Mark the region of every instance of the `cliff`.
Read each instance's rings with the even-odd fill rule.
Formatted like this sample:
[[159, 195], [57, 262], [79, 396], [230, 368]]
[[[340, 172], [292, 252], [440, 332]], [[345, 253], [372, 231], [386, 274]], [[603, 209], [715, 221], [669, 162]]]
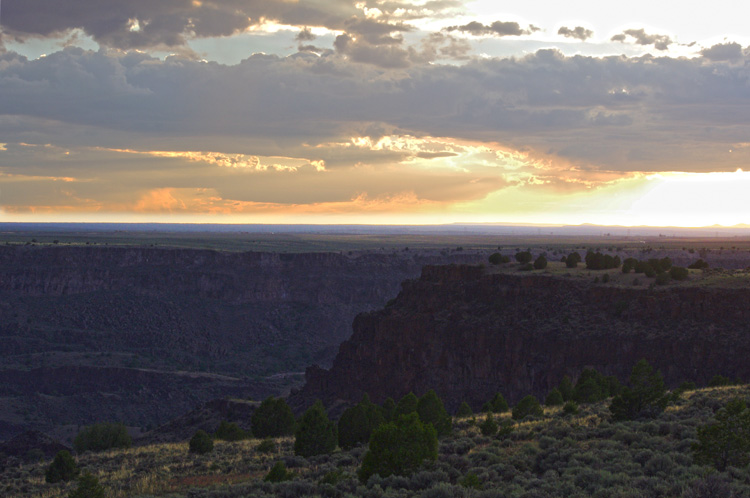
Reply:
[[643, 357], [660, 369], [671, 386], [688, 379], [701, 384], [716, 374], [748, 380], [750, 376], [750, 289], [703, 288], [699, 286], [637, 289], [592, 284], [568, 278], [535, 274], [489, 273], [477, 266], [430, 266], [423, 269], [421, 278], [404, 282], [398, 298], [382, 310], [360, 314], [353, 322], [353, 336], [342, 344], [330, 370], [312, 367], [307, 370], [305, 387], [291, 398], [299, 404], [319, 397], [330, 406], [358, 401], [365, 391], [377, 403], [389, 396], [397, 398], [413, 390], [417, 395], [434, 388], [452, 410], [465, 399], [476, 409], [499, 390], [513, 403], [528, 393], [543, 396], [567, 374], [574, 379], [587, 366], [625, 381], [634, 363]]
[[400, 282], [417, 275], [424, 264], [445, 261], [472, 261], [485, 256], [418, 252], [320, 253], [291, 254], [127, 247], [72, 247], [0, 246], [0, 431], [0, 441], [28, 428], [37, 428], [59, 437], [68, 437], [82, 424], [118, 419], [133, 427], [154, 427], [210, 399], [228, 395], [260, 397], [283, 394], [289, 387], [300, 383], [305, 367], [312, 363], [330, 364], [340, 343], [351, 334], [351, 322], [357, 313], [378, 308], [397, 293]]

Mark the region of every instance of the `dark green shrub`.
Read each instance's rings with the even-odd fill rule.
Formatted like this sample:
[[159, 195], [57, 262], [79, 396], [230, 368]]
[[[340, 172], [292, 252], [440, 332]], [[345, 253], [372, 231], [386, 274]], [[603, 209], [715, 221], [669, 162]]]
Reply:
[[84, 472], [79, 479], [77, 488], [68, 495], [69, 498], [105, 498], [105, 491], [99, 482], [97, 478], [88, 471], [84, 471]]
[[489, 411], [493, 413], [503, 413], [509, 410], [509, 406], [507, 402], [501, 393], [496, 393], [491, 400], [483, 405], [482, 411], [485, 412]]
[[562, 396], [564, 401], [567, 401], [573, 399], [575, 393], [575, 389], [569, 376], [565, 375], [561, 381], [558, 388]]
[[242, 429], [235, 423], [230, 423], [226, 421], [222, 421], [213, 436], [217, 439], [228, 441], [237, 441], [247, 439], [252, 436], [249, 433]]
[[683, 281], [688, 279], [689, 275], [689, 270], [683, 267], [672, 266], [669, 272], [670, 277], [675, 280], [679, 281]]
[[269, 397], [256, 409], [252, 416], [252, 432], [257, 438], [278, 437], [294, 434], [295, 419], [291, 409], [283, 398], [279, 398]]
[[338, 422], [338, 442], [340, 447], [344, 449], [350, 449], [360, 444], [366, 443], [370, 438], [372, 431], [380, 425], [385, 422], [381, 408], [370, 401], [369, 396], [365, 395], [361, 401], [353, 407], [346, 409], [342, 414]]
[[570, 400], [572, 401], [567, 401], [563, 407], [563, 414], [568, 415], [574, 415], [578, 413], [579, 409], [578, 405], [574, 401]]
[[386, 422], [392, 421], [393, 420], [396, 407], [396, 404], [393, 398], [389, 397], [383, 402], [382, 409], [382, 413], [384, 418]]
[[203, 430], [198, 430], [189, 441], [189, 453], [204, 454], [208, 453], [212, 451], [214, 446], [212, 438]]
[[540, 255], [534, 262], [534, 268], [538, 270], [545, 269], [547, 266], [547, 259], [542, 255]]
[[525, 264], [524, 264], [519, 267], [519, 271], [532, 271], [534, 268], [532, 263], [527, 263]]
[[499, 439], [503, 439], [507, 437], [512, 434], [515, 428], [515, 425], [513, 421], [509, 419], [504, 419], [501, 423], [499, 427], [498, 434], [497, 434]]
[[659, 371], [655, 372], [644, 358], [633, 367], [630, 378], [630, 386], [623, 389], [622, 393], [614, 398], [610, 406], [610, 410], [614, 420], [631, 420], [641, 417], [647, 417], [652, 418], [664, 411], [668, 400], [663, 379]]
[[531, 252], [527, 251], [524, 251], [520, 252], [516, 252], [515, 257], [516, 261], [522, 265], [524, 265], [531, 262], [533, 258]]
[[393, 419], [398, 419], [400, 416], [415, 412], [417, 411], [418, 399], [414, 393], [410, 392], [402, 397], [399, 401], [395, 408], [393, 415]]
[[563, 397], [559, 389], [553, 388], [548, 394], [545, 400], [545, 406], [558, 406], [564, 403]]
[[116, 448], [128, 448], [132, 445], [132, 440], [125, 426], [120, 423], [98, 423], [84, 428], [75, 438], [73, 444], [77, 453], [82, 453], [86, 451], [92, 451], [96, 452]]
[[52, 463], [50, 464], [45, 473], [45, 480], [49, 483], [56, 483], [62, 481], [66, 482], [72, 480], [78, 476], [80, 472], [76, 462], [68, 451], [62, 450], [57, 453]]
[[430, 390], [419, 399], [417, 406], [417, 412], [422, 422], [426, 424], [432, 424], [436, 430], [439, 437], [449, 435], [452, 429], [452, 420], [445, 409], [442, 401], [437, 395], [434, 390]]
[[278, 447], [277, 443], [273, 439], [265, 439], [260, 442], [256, 447], [256, 451], [260, 453], [272, 453], [277, 451]]
[[463, 477], [459, 481], [460, 485], [466, 488], [479, 490], [483, 489], [482, 483], [478, 476], [473, 472], [469, 472]]
[[720, 375], [716, 375], [710, 379], [707, 385], [709, 387], [716, 387], [729, 386], [734, 383], [727, 377]]
[[463, 402], [462, 402], [458, 409], [456, 413], [456, 417], [460, 418], [472, 416], [473, 412], [470, 406], [465, 401]]
[[581, 373], [576, 383], [572, 399], [580, 403], [592, 403], [600, 401], [606, 398], [610, 395], [610, 380], [594, 369], [586, 368]]
[[493, 264], [494, 265], [498, 265], [503, 263], [503, 256], [499, 253], [494, 253], [489, 256], [489, 263]]
[[701, 269], [701, 270], [705, 269], [709, 267], [709, 264], [702, 259], [699, 259], [692, 264], [687, 267], [690, 269]]
[[539, 416], [543, 415], [543, 409], [535, 396], [531, 395], [527, 395], [513, 408], [512, 417], [515, 420], [520, 420], [525, 418], [528, 416]]
[[420, 467], [425, 460], [436, 460], [438, 444], [436, 431], [431, 424], [423, 424], [416, 413], [400, 416], [397, 421], [382, 425], [373, 432], [369, 445], [369, 450], [365, 455], [359, 473], [360, 479], [364, 482], [375, 473], [385, 477], [393, 474], [400, 475], [410, 475]]
[[336, 447], [337, 443], [336, 425], [329, 419], [322, 402], [318, 400], [316, 403], [305, 412], [299, 422], [295, 435], [294, 451], [296, 455], [307, 457], [318, 455], [332, 453]]
[[577, 252], [573, 252], [567, 256], [565, 261], [567, 269], [568, 268], [576, 268], [578, 263], [582, 261], [580, 254]]
[[699, 427], [697, 431], [698, 442], [692, 447], [696, 463], [712, 465], [720, 471], [724, 471], [728, 466], [745, 467], [750, 463], [750, 411], [743, 400], [736, 398], [726, 403], [728, 404], [715, 415], [716, 422]]
[[498, 427], [497, 423], [495, 422], [494, 417], [491, 413], [487, 413], [485, 420], [478, 426], [482, 435], [489, 436], [495, 435], [497, 433]]
[[283, 461], [280, 461], [275, 463], [269, 471], [264, 478], [264, 481], [271, 482], [281, 482], [293, 479], [294, 473], [288, 471]]

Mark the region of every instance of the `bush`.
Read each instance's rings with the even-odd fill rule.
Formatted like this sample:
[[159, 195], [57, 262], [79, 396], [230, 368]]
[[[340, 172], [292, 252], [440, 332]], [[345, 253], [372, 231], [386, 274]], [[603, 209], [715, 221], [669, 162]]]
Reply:
[[479, 425], [480, 433], [486, 436], [492, 436], [496, 434], [498, 429], [498, 426], [494, 419], [493, 415], [491, 413], [487, 413], [485, 420]]
[[575, 393], [575, 389], [569, 376], [565, 375], [561, 381], [558, 388], [562, 396], [564, 401], [567, 401], [572, 399]]
[[683, 267], [672, 266], [669, 272], [670, 277], [675, 280], [679, 281], [683, 281], [688, 279], [689, 275], [689, 270]]
[[77, 453], [82, 453], [86, 451], [92, 451], [96, 452], [116, 448], [128, 448], [132, 445], [132, 440], [125, 426], [120, 423], [98, 423], [84, 428], [75, 438], [73, 444]]
[[62, 450], [57, 453], [52, 463], [50, 464], [45, 473], [45, 480], [49, 483], [66, 482], [72, 480], [79, 475], [79, 469], [75, 461], [69, 452], [65, 450]]
[[732, 385], [732, 380], [727, 377], [720, 375], [715, 375], [708, 381], [707, 387], [717, 387], [728, 386]]
[[235, 423], [230, 423], [226, 421], [222, 421], [213, 436], [217, 439], [228, 441], [237, 441], [247, 439], [252, 436], [249, 433], [242, 429]]
[[396, 407], [396, 404], [393, 398], [389, 397], [383, 402], [382, 407], [382, 413], [384, 418], [387, 423], [393, 420]]
[[564, 403], [563, 397], [559, 389], [553, 388], [548, 394], [545, 400], [545, 406], [558, 406]]
[[472, 416], [473, 412], [471, 408], [466, 401], [462, 402], [458, 409], [456, 413], [456, 417], [460, 418]]
[[483, 405], [482, 412], [503, 413], [509, 410], [509, 406], [507, 402], [501, 393], [496, 393], [491, 400]]
[[622, 393], [614, 398], [610, 406], [610, 410], [614, 420], [631, 420], [641, 417], [653, 418], [659, 414], [665, 409], [667, 401], [666, 390], [663, 379], [660, 372], [655, 372], [644, 358], [633, 367], [630, 378], [630, 386], [625, 388]]
[[418, 399], [414, 393], [410, 392], [402, 397], [397, 404], [393, 413], [393, 420], [398, 419], [400, 416], [415, 412], [417, 411]]
[[365, 394], [361, 401], [353, 407], [346, 409], [342, 414], [338, 422], [338, 440], [339, 446], [344, 449], [350, 449], [358, 445], [369, 441], [372, 431], [380, 425], [385, 422], [381, 408], [370, 401], [369, 396]]
[[489, 256], [489, 263], [493, 264], [494, 265], [498, 265], [503, 264], [509, 262], [509, 257], [496, 252]]
[[565, 260], [566, 266], [568, 268], [576, 268], [578, 263], [582, 261], [580, 254], [577, 252], [572, 252], [571, 254], [567, 256]]
[[272, 453], [277, 451], [278, 447], [277, 443], [271, 439], [264, 439], [257, 445], [256, 450], [260, 453]]
[[105, 498], [105, 490], [100, 484], [97, 478], [86, 470], [79, 479], [78, 487], [69, 494], [69, 498]]
[[568, 415], [574, 415], [578, 413], [579, 409], [578, 405], [574, 401], [570, 400], [572, 401], [567, 401], [563, 407], [563, 414]]
[[450, 434], [452, 427], [452, 420], [445, 409], [442, 401], [437, 395], [434, 390], [430, 390], [419, 399], [417, 406], [417, 412], [422, 422], [432, 424], [436, 430], [439, 437]]
[[547, 266], [547, 259], [542, 255], [540, 255], [534, 262], [534, 268], [538, 270], [545, 269]]
[[276, 462], [264, 478], [264, 481], [269, 482], [281, 482], [293, 479], [294, 474], [288, 471], [283, 461], [278, 461], [280, 462]]
[[516, 252], [515, 257], [516, 261], [522, 265], [524, 265], [531, 262], [533, 258], [531, 252], [527, 251], [524, 251], [520, 252]]
[[323, 454], [328, 454], [333, 452], [337, 444], [336, 425], [329, 419], [322, 402], [319, 400], [304, 413], [299, 423], [298, 428], [295, 433], [294, 451], [296, 455], [307, 457]]
[[423, 424], [416, 413], [400, 416], [397, 421], [382, 425], [373, 432], [369, 445], [369, 451], [365, 454], [359, 473], [360, 478], [364, 483], [374, 474], [379, 474], [382, 478], [393, 474], [398, 475], [410, 475], [420, 467], [425, 460], [436, 460], [438, 444], [436, 431], [431, 424]]
[[285, 401], [281, 398], [269, 397], [256, 409], [252, 416], [252, 432], [257, 438], [278, 437], [294, 434], [295, 419], [291, 409]]
[[189, 441], [189, 452], [192, 453], [199, 454], [199, 455], [208, 453], [212, 451], [214, 446], [213, 441], [209, 435], [203, 430], [198, 430]]
[[527, 395], [513, 408], [512, 417], [515, 420], [520, 420], [525, 418], [528, 416], [539, 416], [543, 415], [543, 410], [537, 398], [532, 395]]
[[720, 471], [724, 471], [728, 466], [745, 467], [750, 463], [750, 411], [743, 400], [737, 398], [728, 402], [726, 406], [716, 414], [716, 422], [699, 427], [697, 431], [698, 442], [693, 447], [694, 456], [697, 463], [712, 465]]
[[699, 269], [703, 270], [704, 269], [709, 268], [709, 264], [702, 259], [699, 259], [687, 267], [690, 269]]

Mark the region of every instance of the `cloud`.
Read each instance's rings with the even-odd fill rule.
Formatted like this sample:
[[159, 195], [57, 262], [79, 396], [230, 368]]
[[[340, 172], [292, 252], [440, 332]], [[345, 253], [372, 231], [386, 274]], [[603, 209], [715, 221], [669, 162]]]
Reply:
[[581, 26], [578, 26], [572, 29], [564, 26], [558, 29], [558, 34], [568, 38], [574, 38], [583, 41], [587, 40], [593, 36], [593, 31], [585, 28]]
[[429, 1], [419, 5], [396, 1], [376, 1], [356, 2], [352, 0], [300, 1], [280, 0], [116, 0], [105, 2], [98, 0], [77, 0], [73, 2], [49, 2], [45, 0], [9, 0], [3, 6], [3, 28], [5, 35], [21, 40], [37, 37], [58, 37], [77, 30], [89, 35], [102, 46], [123, 49], [173, 49], [185, 46], [190, 39], [229, 36], [271, 23], [302, 28], [297, 37], [298, 42], [309, 42], [314, 38], [310, 27], [320, 27], [361, 36], [373, 44], [387, 42], [389, 33], [413, 30], [406, 22], [427, 18], [438, 18], [463, 12], [463, 3], [456, 0], [443, 0]]
[[743, 58], [743, 51], [741, 45], [735, 42], [731, 42], [729, 43], [712, 45], [712, 47], [701, 50], [701, 55], [705, 58], [712, 61], [736, 61]]
[[[624, 175], [653, 171], [732, 171], [750, 162], [750, 147], [735, 147], [748, 141], [750, 102], [742, 57], [724, 62], [712, 50], [697, 58], [565, 56], [555, 50], [542, 50], [521, 58], [470, 60], [461, 65], [421, 63], [456, 41], [447, 33], [428, 39], [419, 51], [396, 44], [373, 45], [347, 34], [338, 52], [281, 57], [255, 54], [234, 67], [173, 56], [163, 60], [142, 53], [68, 48], [33, 61], [11, 52], [0, 55], [0, 134], [4, 146], [0, 153], [0, 173], [14, 177], [14, 189], [2, 189], [4, 206], [84, 206], [93, 210], [106, 205], [130, 209], [144, 198], [152, 205], [177, 206], [166, 194], [197, 209], [204, 201], [220, 210], [236, 203], [291, 205], [338, 203], [344, 207], [363, 194], [368, 199], [393, 199], [404, 194], [429, 203], [457, 203], [486, 196], [521, 182], [530, 175], [565, 190], [598, 188], [605, 172]], [[403, 64], [393, 69], [383, 68], [395, 60]]]
[[655, 49], [663, 51], [668, 49], [669, 45], [675, 42], [667, 35], [651, 34], [647, 34], [644, 29], [640, 29], [630, 29], [623, 31], [623, 33], [612, 36], [610, 41], [616, 41], [624, 43], [628, 38], [632, 38], [637, 45], [654, 45]]
[[457, 26], [451, 26], [444, 28], [447, 31], [459, 31], [477, 36], [489, 35], [501, 37], [508, 36], [519, 36], [528, 35], [541, 29], [533, 25], [529, 25], [526, 29], [521, 28], [520, 24], [516, 22], [508, 22], [496, 21], [489, 25], [485, 25], [477, 21], [473, 21], [465, 25]]

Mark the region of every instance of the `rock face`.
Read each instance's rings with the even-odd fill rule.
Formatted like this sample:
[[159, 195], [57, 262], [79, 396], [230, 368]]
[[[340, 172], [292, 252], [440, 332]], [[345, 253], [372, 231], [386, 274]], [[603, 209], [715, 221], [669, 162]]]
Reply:
[[342, 344], [330, 370], [309, 367], [306, 386], [292, 397], [299, 405], [318, 397], [331, 406], [358, 401], [365, 391], [376, 403], [412, 391], [419, 395], [434, 388], [452, 411], [465, 399], [476, 410], [498, 390], [513, 403], [528, 393], [543, 396], [567, 374], [574, 379], [585, 366], [626, 380], [634, 363], [643, 357], [662, 371], [668, 384], [674, 385], [687, 379], [701, 384], [717, 374], [750, 381], [750, 289], [682, 288], [631, 289], [596, 285], [567, 278], [524, 274], [486, 274], [482, 268], [466, 266], [425, 266], [420, 279], [404, 282], [402, 291], [392, 304], [379, 311], [360, 314], [354, 321], [352, 337]]
[[68, 440], [82, 424], [118, 420], [132, 427], [151, 428], [212, 399], [226, 395], [261, 397], [278, 394], [301, 382], [304, 368], [313, 363], [330, 364], [340, 342], [348, 337], [355, 314], [377, 308], [396, 295], [400, 281], [416, 276], [424, 264], [446, 261], [477, 261], [485, 255], [400, 252], [279, 254], [275, 253], [234, 253], [204, 250], [147, 248], [0, 246], [0, 441], [31, 427]]

